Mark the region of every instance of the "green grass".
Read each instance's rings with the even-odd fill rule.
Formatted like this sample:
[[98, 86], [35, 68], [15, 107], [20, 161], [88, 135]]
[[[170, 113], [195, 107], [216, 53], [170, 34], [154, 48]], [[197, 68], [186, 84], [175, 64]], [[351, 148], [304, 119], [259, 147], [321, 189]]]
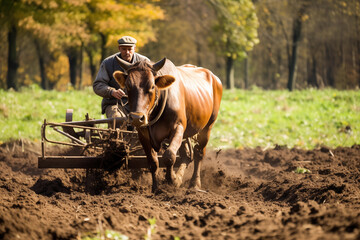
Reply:
[[[285, 90], [271, 91], [264, 91], [259, 89], [247, 90], [225, 90], [218, 119], [212, 131], [209, 146], [215, 148], [271, 147], [277, 144], [310, 149], [322, 146], [334, 147], [341, 146], [350, 146], [360, 143], [360, 91], [342, 91], [326, 89], [321, 91], [313, 90], [308, 90], [289, 92]], [[66, 109], [70, 108], [74, 109], [74, 121], [83, 120], [86, 113], [89, 113], [90, 117], [98, 119], [104, 117], [100, 112], [101, 98], [95, 95], [91, 88], [81, 91], [70, 90], [66, 92], [44, 91], [35, 86], [25, 88], [18, 92], [0, 90], [0, 141], [4, 142], [9, 140], [22, 138], [36, 141], [40, 139], [40, 128], [44, 118], [52, 122], [64, 122]]]
[[95, 95], [90, 88], [83, 91], [75, 91], [73, 90], [65, 92], [49, 91], [40, 90], [35, 84], [31, 87], [22, 89], [18, 92], [0, 90], [0, 141], [4, 142], [13, 139], [19, 139], [21, 138], [33, 140], [41, 140], [41, 134], [40, 129], [45, 118], [50, 122], [65, 122], [66, 109], [70, 108], [74, 109], [73, 120], [76, 121], [85, 119], [85, 114], [89, 113], [90, 117], [95, 118], [101, 118], [100, 106], [101, 98]]
[[299, 174], [311, 173], [311, 171], [305, 168], [299, 167], [298, 167], [292, 172]]
[[276, 144], [311, 149], [323, 145], [331, 147], [342, 146], [350, 146], [360, 143], [360, 93], [357, 91], [340, 91], [327, 89], [322, 91], [312, 90], [307, 90], [290, 92], [286, 91], [266, 91], [255, 89], [251, 91], [238, 90], [232, 91], [225, 91], [218, 120], [212, 132], [212, 141], [210, 145], [222, 148], [233, 147], [237, 148], [262, 146], [263, 147], [273, 146]]

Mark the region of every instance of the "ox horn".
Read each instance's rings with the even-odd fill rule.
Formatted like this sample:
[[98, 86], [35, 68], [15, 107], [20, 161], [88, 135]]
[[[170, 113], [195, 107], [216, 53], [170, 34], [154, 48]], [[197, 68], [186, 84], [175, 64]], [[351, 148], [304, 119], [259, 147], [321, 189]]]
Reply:
[[119, 64], [124, 70], [125, 71], [126, 71], [133, 65], [131, 64], [126, 61], [122, 59], [117, 56], [116, 57], [116, 58]]
[[157, 62], [153, 65], [153, 67], [156, 72], [160, 70], [164, 65], [166, 61], [166, 57], [163, 58], [163, 59]]

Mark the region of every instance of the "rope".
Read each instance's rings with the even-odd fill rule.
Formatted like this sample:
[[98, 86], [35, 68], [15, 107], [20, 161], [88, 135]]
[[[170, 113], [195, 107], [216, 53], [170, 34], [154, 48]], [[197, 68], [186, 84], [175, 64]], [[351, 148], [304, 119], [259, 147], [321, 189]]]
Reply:
[[168, 91], [166, 88], [165, 93], [164, 100], [163, 100], [161, 108], [159, 112], [155, 118], [146, 124], [139, 127], [142, 128], [143, 128], [151, 126], [157, 122], [161, 116], [165, 108], [166, 103], [167, 101]]

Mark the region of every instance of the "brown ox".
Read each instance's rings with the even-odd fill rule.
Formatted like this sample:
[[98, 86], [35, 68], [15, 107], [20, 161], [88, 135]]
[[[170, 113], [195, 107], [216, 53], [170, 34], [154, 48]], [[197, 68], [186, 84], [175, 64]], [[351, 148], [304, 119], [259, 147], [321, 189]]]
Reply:
[[153, 65], [145, 61], [136, 63], [132, 65], [118, 58], [119, 63], [126, 72], [116, 71], [114, 77], [122, 88], [125, 88], [128, 95], [129, 112], [129, 118], [132, 124], [137, 129], [140, 141], [147, 156], [153, 182], [152, 189], [153, 193], [158, 188], [158, 178], [159, 164], [157, 155], [162, 143], [166, 138], [169, 144], [162, 156], [167, 165], [166, 178], [168, 182], [177, 186], [181, 184], [186, 164], [182, 163], [176, 175], [173, 169], [176, 159], [176, 155], [184, 139], [196, 135], [196, 144], [194, 148], [194, 170], [189, 187], [201, 188], [200, 172], [201, 162], [205, 154], [206, 146], [209, 140], [211, 130], [219, 111], [222, 94], [222, 85], [220, 80], [209, 70], [192, 66], [183, 66], [177, 67], [170, 61], [165, 58]]

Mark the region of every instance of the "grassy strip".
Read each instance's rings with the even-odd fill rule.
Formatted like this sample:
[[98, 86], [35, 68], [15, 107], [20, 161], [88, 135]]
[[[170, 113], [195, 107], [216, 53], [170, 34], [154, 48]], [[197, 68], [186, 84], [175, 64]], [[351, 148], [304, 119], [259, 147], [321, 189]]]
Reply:
[[312, 90], [307, 90], [290, 92], [286, 91], [266, 91], [255, 89], [251, 91], [238, 90], [232, 91], [225, 91], [223, 98], [220, 115], [212, 134], [213, 139], [210, 146], [217, 147], [233, 147], [237, 148], [262, 146], [263, 147], [273, 146], [276, 144], [310, 149], [325, 145], [330, 147], [343, 146], [352, 146], [353, 144], [360, 143], [360, 93], [357, 91], [340, 91], [328, 89], [322, 91]]
[[0, 90], [0, 141], [7, 141], [13, 139], [25, 138], [26, 139], [37, 140], [41, 139], [40, 129], [44, 119], [53, 122], [65, 122], [65, 117], [66, 109], [70, 108], [74, 109], [74, 120], [83, 120], [85, 115], [88, 112], [92, 118], [101, 118], [100, 107], [101, 98], [96, 96], [90, 88], [83, 91], [73, 91], [73, 90], [65, 92], [49, 91], [45, 91], [40, 89], [35, 85], [29, 88], [25, 88], [18, 92]]
[[[247, 90], [224, 90], [220, 114], [211, 134], [210, 147], [219, 148], [268, 147], [274, 146], [275, 144], [300, 147], [310, 149], [325, 145], [330, 147], [349, 146], [360, 143], [360, 91], [342, 91], [327, 89], [322, 91], [308, 90], [289, 92], [284, 90], [274, 91], [264, 91], [259, 89]], [[23, 138], [38, 141], [40, 137], [40, 128], [45, 118], [52, 122], [64, 122], [66, 109], [70, 108], [74, 109], [74, 121], [83, 120], [86, 113], [89, 113], [90, 117], [98, 119], [104, 117], [100, 112], [101, 98], [95, 95], [91, 88], [81, 91], [72, 90], [67, 92], [47, 91], [41, 90], [36, 85], [17, 92], [0, 90], [0, 142]]]

